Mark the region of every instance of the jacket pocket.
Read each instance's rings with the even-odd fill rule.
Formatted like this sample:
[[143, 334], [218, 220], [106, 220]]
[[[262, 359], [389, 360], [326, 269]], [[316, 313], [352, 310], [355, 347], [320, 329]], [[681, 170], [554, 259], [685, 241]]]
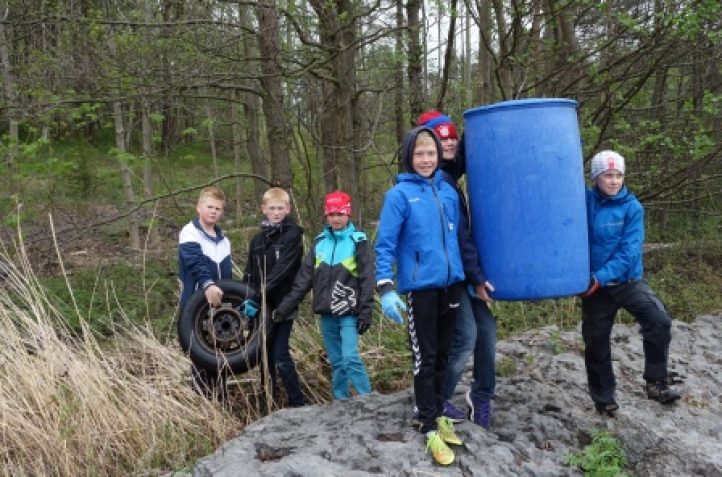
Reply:
[[417, 273], [419, 269], [420, 263], [420, 254], [417, 250], [415, 253], [414, 260], [415, 260], [412, 274], [412, 278], [411, 276], [413, 282], [416, 282]]

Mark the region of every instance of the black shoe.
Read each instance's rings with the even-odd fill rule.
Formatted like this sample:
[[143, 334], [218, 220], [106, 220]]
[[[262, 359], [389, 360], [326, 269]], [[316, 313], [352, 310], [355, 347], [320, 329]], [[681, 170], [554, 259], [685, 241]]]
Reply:
[[667, 376], [666, 381], [667, 385], [669, 386], [677, 384], [681, 384], [684, 383], [684, 376], [676, 372], [672, 371], [670, 371]]
[[664, 379], [656, 382], [648, 382], [645, 387], [648, 398], [659, 402], [662, 404], [672, 404], [681, 398], [681, 394], [670, 388], [668, 384], [668, 379]]
[[619, 407], [616, 402], [611, 402], [609, 403], [595, 403], [595, 408], [599, 414], [608, 417], [615, 417], [615, 413]]

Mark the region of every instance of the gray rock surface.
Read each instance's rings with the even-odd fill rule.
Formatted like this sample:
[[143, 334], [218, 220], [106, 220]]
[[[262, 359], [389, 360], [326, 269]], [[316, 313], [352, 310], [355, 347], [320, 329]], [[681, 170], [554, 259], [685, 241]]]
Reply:
[[[509, 374], [498, 378], [495, 414], [489, 432], [466, 421], [456, 426], [466, 445], [455, 448], [456, 460], [450, 467], [437, 466], [425, 452], [423, 436], [413, 429], [411, 389], [391, 395], [376, 394], [330, 405], [281, 410], [251, 425], [211, 455], [197, 461], [193, 476], [315, 476], [539, 476], [581, 475], [563, 464], [563, 455], [580, 449], [590, 442], [590, 429], [606, 429], [622, 441], [632, 476], [722, 476], [722, 415], [720, 403], [722, 384], [722, 316], [702, 316], [691, 324], [675, 322], [670, 356], [671, 368], [685, 376], [685, 383], [677, 386], [684, 396], [677, 406], [666, 407], [645, 398], [641, 374], [643, 367], [642, 343], [636, 327], [615, 326], [613, 334], [613, 356], [618, 385], [619, 414], [614, 419], [598, 417], [587, 394], [580, 332], [561, 332], [553, 326], [532, 331], [497, 344], [497, 360]], [[470, 374], [470, 367], [452, 400], [462, 406]]]

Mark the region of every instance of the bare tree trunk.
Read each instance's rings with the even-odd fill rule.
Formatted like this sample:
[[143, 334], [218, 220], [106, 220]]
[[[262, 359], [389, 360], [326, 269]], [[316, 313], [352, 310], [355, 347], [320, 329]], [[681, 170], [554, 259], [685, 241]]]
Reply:
[[436, 102], [436, 108], [440, 111], [444, 111], [444, 99], [449, 79], [449, 73], [454, 57], [454, 53], [455, 43], [454, 45], [456, 20], [457, 14], [458, 0], [451, 0], [451, 4], [450, 7], [451, 11], [445, 56], [441, 80], [441, 84], [438, 98]]
[[219, 176], [218, 162], [217, 157], [217, 151], [215, 139], [214, 128], [214, 121], [215, 121], [211, 107], [207, 99], [205, 102], [205, 109], [207, 120], [207, 126], [209, 139], [209, 143], [211, 152], [212, 163], [213, 179]]
[[[132, 173], [123, 156], [127, 151], [125, 140], [123, 114], [121, 102], [115, 99], [112, 103], [115, 130], [116, 148], [119, 153], [119, 162], [124, 194], [126, 201], [126, 206], [128, 210], [134, 209], [136, 204], [132, 181]], [[128, 218], [129, 226], [129, 235], [130, 247], [135, 250], [140, 250], [140, 239], [138, 218], [137, 213], [132, 213]]]
[[[403, 140], [406, 124], [404, 120], [404, 67], [402, 59], [404, 56], [404, 44], [403, 40], [404, 16], [403, 2], [396, 2], [396, 17], [395, 50], [396, 62], [394, 75], [395, 79], [394, 106], [395, 129], [397, 144], [401, 144]], [[400, 155], [397, 155], [397, 169], [401, 173], [403, 166]]]
[[[7, 105], [8, 127], [8, 135], [10, 143], [7, 155], [5, 159], [8, 165], [13, 165], [18, 155], [19, 127], [18, 113], [19, 108], [18, 99], [15, 89], [15, 83], [13, 71], [8, 49], [8, 42], [5, 30], [5, 24], [0, 21], [0, 59], [2, 63], [5, 103]], [[8, 11], [6, 9], [5, 16], [7, 17]]]
[[[154, 152], [152, 138], [152, 124], [150, 118], [150, 104], [146, 95], [141, 100], [141, 120], [142, 146], [144, 159], [143, 170], [143, 193], [145, 200], [154, 196], [154, 190], [153, 169], [152, 165], [154, 157]], [[147, 238], [149, 248], [156, 248], [160, 242], [160, 238], [158, 232], [157, 221], [155, 217], [150, 217]]]
[[497, 80], [502, 99], [510, 99], [513, 95], [513, 91], [512, 78], [510, 68], [510, 56], [508, 42], [508, 35], [503, 0], [492, 0], [493, 4], [496, 22], [496, 26], [498, 34], [498, 42], [499, 46], [497, 70]]
[[473, 90], [472, 100], [475, 104], [480, 105], [491, 103], [495, 99], [492, 77], [493, 66], [495, 62], [492, 46], [491, 0], [477, 0], [472, 3], [472, 0], [465, 0], [468, 14], [474, 18], [479, 30], [478, 61], [479, 72], [476, 85]]
[[419, 19], [419, 13], [421, 5], [421, 0], [408, 0], [406, 5], [408, 33], [408, 80], [409, 94], [410, 114], [413, 122], [423, 112], [424, 104], [424, 93], [422, 79], [422, 52], [419, 34], [420, 36], [421, 25]]
[[353, 3], [347, 0], [341, 0], [331, 3], [320, 0], [309, 0], [319, 19], [319, 35], [322, 49], [329, 58], [330, 81], [324, 81], [323, 87], [326, 104], [321, 113], [322, 117], [323, 133], [319, 139], [322, 143], [324, 163], [324, 181], [327, 191], [339, 188], [344, 190], [354, 197], [358, 197], [358, 171], [353, 150], [357, 140], [354, 136], [353, 122], [356, 86], [355, 66], [356, 42], [355, 22], [349, 21], [357, 15], [353, 8]]
[[290, 144], [289, 133], [284, 114], [284, 98], [282, 82], [282, 71], [278, 61], [280, 47], [278, 11], [275, 0], [259, 0], [257, 8], [257, 13], [259, 25], [259, 49], [262, 58], [261, 65], [261, 77], [260, 81], [263, 92], [263, 108], [266, 121], [266, 132], [271, 158], [272, 182], [285, 188], [290, 188], [292, 184], [292, 175], [289, 150]]
[[542, 17], [541, 4], [541, 0], [532, 0], [532, 20], [530, 34], [531, 49], [533, 50], [534, 56], [534, 66], [532, 74], [532, 83], [539, 86], [536, 87], [536, 95], [541, 97], [545, 96], [544, 84], [540, 84], [539, 80], [543, 72], [542, 51], [543, 43], [541, 33]]
[[[247, 91], [244, 95], [243, 110], [245, 121], [246, 152], [250, 160], [252, 172], [257, 175], [266, 178], [268, 177], [268, 165], [266, 159], [261, 152], [259, 118], [260, 99], [257, 94]], [[252, 28], [252, 22], [250, 10], [247, 6], [240, 6], [240, 10], [241, 24], [250, 31]], [[248, 38], [244, 38], [243, 45], [243, 49], [246, 57], [250, 58], [257, 55], [257, 50], [253, 44]], [[256, 201], [260, 200], [267, 186], [262, 181], [254, 179], [254, 194]]]
[[[471, 16], [468, 11], [465, 11], [464, 36], [465, 40], [464, 49], [465, 50], [464, 57], [464, 103], [465, 107], [473, 106], [472, 85], [472, 62], [471, 57], [472, 53], [471, 44]], [[465, 5], [463, 9], [467, 10]]]
[[[241, 125], [239, 124], [240, 116], [240, 109], [237, 102], [238, 92], [232, 91], [232, 114], [231, 123], [233, 146], [232, 146], [234, 161], [234, 172], [239, 172], [242, 170], [241, 147], [242, 138], [241, 135]], [[241, 224], [242, 216], [243, 190], [243, 181], [241, 177], [237, 177], [235, 181], [236, 202], [235, 213], [235, 219], [237, 224]]]
[[[124, 156], [128, 151], [125, 131], [122, 105], [119, 99], [115, 99], [112, 102], [115, 136], [116, 149], [118, 153], [120, 172], [126, 204], [127, 210], [134, 210], [136, 202], [132, 180], [132, 172]], [[134, 212], [129, 215], [128, 222], [128, 230], [130, 246], [132, 250], [140, 250], [140, 243], [139, 222], [137, 212]], [[108, 45], [110, 52], [113, 57], [117, 57], [117, 51], [115, 43], [112, 37], [108, 37]], [[121, 96], [119, 87], [115, 86], [112, 88], [116, 98]]]

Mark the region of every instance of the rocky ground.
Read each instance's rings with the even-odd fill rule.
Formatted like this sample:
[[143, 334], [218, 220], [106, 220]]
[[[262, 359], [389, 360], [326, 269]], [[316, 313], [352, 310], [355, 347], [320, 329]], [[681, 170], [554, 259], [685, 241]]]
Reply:
[[[722, 316], [702, 316], [691, 324], [675, 322], [670, 356], [671, 368], [685, 377], [685, 383], [678, 386], [684, 396], [677, 406], [666, 407], [645, 398], [641, 374], [643, 363], [641, 339], [635, 326], [616, 326], [613, 334], [615, 367], [618, 383], [619, 414], [613, 420], [596, 415], [586, 392], [581, 336], [578, 331], [562, 332], [552, 327], [532, 331], [497, 344], [497, 361], [504, 377], [499, 377], [493, 424], [488, 432], [466, 421], [456, 426], [465, 443], [456, 449], [456, 460], [450, 467], [438, 467], [425, 452], [423, 437], [413, 429], [411, 390], [389, 395], [376, 394], [330, 405], [281, 410], [251, 425], [211, 455], [197, 461], [193, 476], [338, 476], [349, 477], [375, 475], [404, 476], [561, 476], [581, 474], [563, 464], [563, 457], [589, 444], [591, 429], [605, 429], [621, 440], [627, 458], [629, 474], [637, 476], [722, 476], [722, 357], [719, 350], [722, 339]], [[465, 380], [458, 388], [454, 403], [462, 405], [470, 373], [466, 373]]]

